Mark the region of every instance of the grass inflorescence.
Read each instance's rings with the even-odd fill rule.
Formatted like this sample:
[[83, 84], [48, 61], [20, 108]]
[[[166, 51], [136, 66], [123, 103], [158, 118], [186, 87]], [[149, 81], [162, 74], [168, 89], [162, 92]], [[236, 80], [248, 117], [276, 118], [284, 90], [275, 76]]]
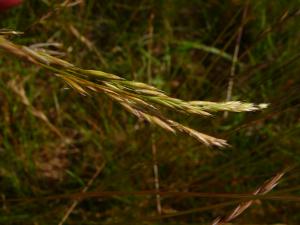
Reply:
[[174, 133], [177, 131], [187, 134], [208, 146], [213, 146], [224, 147], [228, 145], [225, 140], [216, 138], [205, 134], [188, 127], [170, 119], [163, 115], [161, 108], [164, 107], [174, 111], [190, 114], [195, 114], [203, 116], [212, 116], [211, 112], [224, 111], [238, 112], [259, 110], [267, 107], [267, 104], [260, 104], [246, 103], [238, 101], [220, 102], [222, 103], [202, 101], [186, 101], [168, 96], [162, 91], [150, 85], [144, 83], [133, 81], [129, 81], [116, 75], [96, 70], [88, 70], [79, 68], [72, 64], [66, 61], [41, 51], [38, 51], [25, 46], [19, 46], [9, 41], [4, 37], [0, 35], [0, 46], [11, 53], [20, 56], [53, 72], [62, 79], [74, 89], [83, 95], [89, 95], [90, 92], [100, 93], [104, 93], [122, 105], [126, 109], [137, 117]]

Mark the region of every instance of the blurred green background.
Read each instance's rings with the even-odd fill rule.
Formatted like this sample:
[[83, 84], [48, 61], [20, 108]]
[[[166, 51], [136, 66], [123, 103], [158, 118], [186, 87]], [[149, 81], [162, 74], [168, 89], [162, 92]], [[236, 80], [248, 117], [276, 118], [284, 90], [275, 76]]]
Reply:
[[[180, 134], [174, 135], [139, 120], [105, 96], [91, 97], [81, 96], [53, 74], [12, 56], [0, 50], [0, 224], [59, 224], [77, 196], [84, 197], [71, 212], [64, 224], [210, 224], [216, 217], [228, 215], [238, 203], [231, 196], [238, 193], [250, 193], [270, 178], [290, 165], [294, 166], [271, 193], [283, 197], [277, 200], [256, 200], [247, 211], [231, 222], [242, 224], [300, 224], [299, 182], [300, 142], [300, 75], [300, 29], [300, 0], [261, 1], [175, 0], [104, 0], [68, 1], [26, 0], [21, 6], [0, 14], [0, 27], [25, 32], [20, 36], [10, 38], [14, 42], [25, 45], [41, 43], [56, 43], [51, 49], [53, 53], [83, 68], [100, 70], [116, 74], [127, 79], [149, 83], [165, 91], [173, 97], [189, 100], [225, 101], [233, 64], [234, 52], [239, 47], [238, 58], [233, 79], [232, 99], [257, 103], [270, 103], [269, 108], [260, 112], [219, 114], [211, 118], [206, 118], [169, 113], [170, 117], [203, 132], [228, 140], [232, 147], [225, 149], [207, 148], [189, 137]], [[153, 171], [155, 157], [157, 162], [160, 190], [165, 191], [216, 193], [225, 193], [224, 198], [187, 196], [183, 195], [161, 196], [162, 216], [157, 211], [157, 202], [153, 193], [155, 181]], [[95, 195], [89, 196], [81, 194], [84, 187]]]

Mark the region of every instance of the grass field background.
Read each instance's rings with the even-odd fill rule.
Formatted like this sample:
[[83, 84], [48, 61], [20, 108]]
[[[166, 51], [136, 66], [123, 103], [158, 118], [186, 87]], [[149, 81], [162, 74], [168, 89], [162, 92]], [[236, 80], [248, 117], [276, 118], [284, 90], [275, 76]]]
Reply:
[[[13, 42], [27, 46], [43, 43], [56, 43], [50, 49], [52, 53], [82, 68], [106, 71], [128, 79], [148, 83], [163, 90], [171, 96], [186, 100], [225, 101], [234, 63], [232, 100], [270, 104], [266, 110], [246, 113], [218, 113], [212, 117], [192, 116], [165, 111], [169, 117], [191, 127], [217, 137], [227, 139], [231, 147], [223, 149], [209, 148], [189, 137], [181, 134], [174, 135], [137, 118], [103, 95], [83, 96], [72, 89], [52, 73], [0, 50], [0, 224], [210, 224], [216, 217], [228, 215], [243, 198], [233, 194], [249, 194], [278, 172], [292, 166], [269, 195], [276, 195], [278, 199], [258, 199], [241, 215], [230, 222], [242, 224], [299, 224], [300, 137], [300, 78], [299, 74], [300, 14], [299, 1], [240, 1], [156, 0], [70, 1], [33, 1], [27, 0], [19, 7], [0, 14], [0, 27], [25, 32], [10, 38]], [[156, 164], [158, 170], [160, 190], [174, 194], [160, 196], [161, 212], [157, 210], [158, 205], [155, 193], [155, 175], [152, 171]], [[61, 222], [75, 200], [76, 205], [66, 220]], [[188, 196], [183, 193], [206, 193], [202, 196]], [[216, 197], [212, 193], [222, 193], [223, 197]], [[233, 60], [239, 47], [237, 61]]]

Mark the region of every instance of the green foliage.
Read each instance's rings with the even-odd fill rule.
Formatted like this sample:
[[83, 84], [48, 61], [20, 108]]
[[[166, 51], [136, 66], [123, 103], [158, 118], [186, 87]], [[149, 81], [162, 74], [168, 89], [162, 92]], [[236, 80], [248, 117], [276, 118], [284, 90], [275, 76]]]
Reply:
[[[249, 1], [248, 11], [244, 25], [242, 15], [247, 3], [243, 1], [97, 1], [93, 0], [73, 6], [63, 6], [57, 1], [25, 1], [22, 6], [0, 15], [0, 27], [25, 32], [22, 36], [11, 36], [11, 42], [28, 46], [39, 43], [56, 43], [45, 49], [82, 69], [92, 69], [120, 75], [127, 80], [148, 83], [162, 90], [174, 99], [224, 102], [239, 28], [243, 24], [243, 31], [231, 100], [271, 104], [268, 109], [253, 113], [230, 113], [226, 119], [221, 112], [211, 118], [204, 118], [194, 115], [183, 115], [168, 110], [168, 116], [174, 120], [194, 128], [228, 140], [231, 147], [223, 150], [211, 149], [188, 137], [168, 133], [130, 115], [119, 105], [102, 95], [91, 97], [82, 96], [68, 87], [50, 71], [8, 55], [6, 51], [0, 50], [0, 163], [1, 195], [0, 224], [58, 224], [74, 200], [74, 196], [84, 196], [81, 191], [105, 161], [105, 165], [86, 193], [96, 194], [81, 200], [68, 218], [65, 224], [198, 224], [211, 223], [216, 217], [228, 215], [243, 198], [232, 199], [234, 193], [250, 193], [278, 172], [291, 165], [296, 165], [271, 193], [282, 198], [276, 201], [265, 199], [258, 200], [243, 214], [233, 221], [238, 223], [299, 224], [299, 204], [296, 196], [299, 192], [299, 164], [300, 160], [299, 101], [299, 1]], [[170, 217], [162, 219], [156, 212], [155, 193], [147, 194], [144, 190], [154, 190], [153, 159], [153, 145], [157, 150], [156, 158], [159, 172], [160, 191], [178, 191], [179, 195], [161, 196], [163, 214]], [[228, 193], [223, 198], [186, 196], [184, 192], [211, 193]], [[134, 83], [112, 83], [122, 88]], [[294, 197], [294, 201], [287, 201], [287, 195]]]

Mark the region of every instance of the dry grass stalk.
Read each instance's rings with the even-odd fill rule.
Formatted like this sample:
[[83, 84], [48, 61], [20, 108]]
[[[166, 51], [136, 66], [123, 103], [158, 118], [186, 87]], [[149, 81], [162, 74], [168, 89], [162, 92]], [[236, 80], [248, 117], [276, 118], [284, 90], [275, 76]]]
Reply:
[[[231, 221], [237, 217], [241, 214], [248, 208], [251, 206], [254, 201], [255, 200], [249, 200], [249, 201], [239, 204], [228, 216], [224, 217], [223, 218], [219, 217], [213, 221], [212, 225], [219, 225], [227, 223]], [[276, 187], [279, 182], [280, 179], [282, 178], [286, 171], [285, 171], [275, 175], [275, 176], [268, 180], [262, 185], [255, 190], [252, 194], [255, 195], [263, 195], [269, 192], [275, 187]]]
[[[157, 154], [157, 148], [156, 141], [154, 137], [154, 133], [152, 133], [151, 136], [151, 141], [152, 147], [151, 145], [152, 151], [153, 165], [154, 185], [155, 189], [158, 193], [160, 190], [159, 169], [158, 165]], [[148, 36], [149, 36], [148, 45], [148, 55], [152, 56], [153, 40], [153, 36], [154, 30], [153, 21], [156, 15], [152, 12], [149, 17]], [[151, 82], [152, 78], [152, 57], [149, 57], [148, 59], [147, 68], [147, 72], [148, 82]], [[162, 215], [162, 209], [161, 198], [160, 194], [156, 194], [156, 207], [158, 215]]]
[[[243, 27], [244, 27], [247, 14], [248, 10], [249, 1], [248, 0], [244, 9], [242, 20], [242, 24], [238, 30], [238, 33], [237, 37], [236, 42], [233, 59], [232, 65], [231, 67], [229, 81], [227, 91], [226, 101], [231, 101], [232, 96], [232, 92], [234, 83], [234, 79], [236, 71], [236, 65], [238, 61], [238, 57], [240, 48], [240, 45], [243, 33]], [[227, 118], [228, 114], [228, 113], [226, 110], [224, 113], [224, 118]]]
[[11, 42], [4, 37], [0, 35], [0, 47], [5, 50], [15, 55], [28, 60], [31, 62], [51, 71], [61, 78], [74, 89], [83, 95], [89, 95], [93, 92], [98, 93], [104, 93], [121, 104], [130, 112], [138, 117], [169, 131], [174, 133], [179, 132], [185, 133], [193, 137], [207, 146], [214, 146], [223, 147], [227, 146], [226, 140], [215, 138], [192, 129], [165, 117], [161, 112], [163, 107], [171, 110], [181, 112], [187, 114], [195, 114], [205, 116], [210, 116], [211, 112], [222, 111], [230, 111], [234, 112], [251, 111], [259, 110], [266, 107], [266, 104], [256, 104], [233, 101], [220, 103], [200, 101], [186, 101], [179, 99], [170, 97], [160, 90], [150, 85], [144, 83], [133, 81], [129, 81], [113, 74], [95, 70], [87, 70], [79, 68], [72, 64], [66, 61], [50, 55], [42, 51], [40, 51], [24, 46], [17, 45]]
[[69, 25], [69, 29], [74, 36], [81, 42], [91, 51], [95, 53], [104, 67], [107, 68], [108, 66], [108, 65], [100, 51], [96, 48], [93, 42], [92, 42], [80, 33], [73, 25]]
[[154, 135], [153, 133], [151, 137], [152, 147], [153, 165], [154, 182], [155, 190], [157, 191], [156, 198], [156, 206], [158, 214], [161, 215], [162, 213], [161, 195], [157, 193], [161, 192], [160, 191], [160, 187], [159, 172], [157, 157], [157, 150], [156, 141], [154, 137]]
[[30, 102], [26, 94], [24, 87], [24, 80], [17, 79], [13, 79], [15, 80], [11, 80], [8, 84], [8, 88], [9, 86], [19, 97], [21, 101], [27, 108], [31, 114], [44, 122], [49, 128], [52, 131], [59, 137], [62, 139], [66, 139], [65, 138], [58, 128], [51, 123], [48, 118], [44, 112], [35, 108]]
[[[105, 163], [102, 163], [100, 167], [98, 167], [96, 171], [92, 177], [88, 182], [86, 186], [83, 188], [82, 193], [86, 193], [91, 186], [94, 182], [97, 177], [99, 176], [103, 169], [105, 165]], [[68, 209], [61, 220], [58, 225], [63, 225], [69, 217], [70, 215], [74, 210], [79, 203], [81, 201], [77, 200], [74, 200], [74, 201], [70, 207]]]
[[57, 13], [64, 9], [65, 8], [70, 8], [80, 4], [83, 4], [83, 0], [75, 0], [73, 1], [69, 0], [65, 0], [65, 1], [61, 3], [56, 5], [52, 11], [50, 11], [41, 17], [37, 23], [40, 23], [46, 20], [50, 17], [55, 13]]

